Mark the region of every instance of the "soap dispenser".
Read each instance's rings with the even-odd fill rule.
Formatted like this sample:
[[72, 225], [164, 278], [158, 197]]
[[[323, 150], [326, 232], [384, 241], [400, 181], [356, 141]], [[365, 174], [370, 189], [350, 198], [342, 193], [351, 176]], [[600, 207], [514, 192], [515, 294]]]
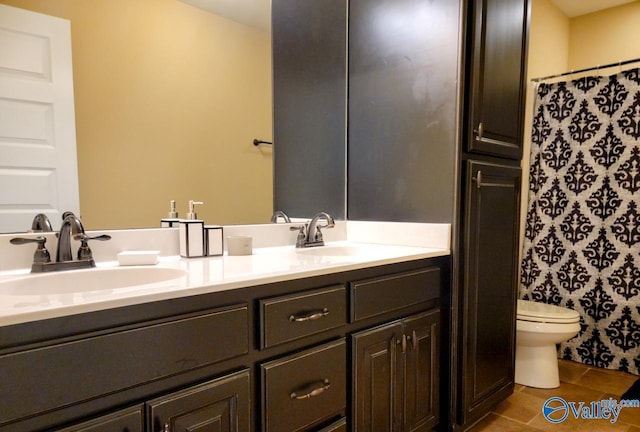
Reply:
[[161, 219], [161, 228], [174, 228], [179, 227], [180, 220], [178, 217], [178, 213], [176, 210], [176, 201], [171, 199], [170, 204], [170, 210], [168, 214], [167, 218]]
[[179, 223], [180, 245], [180, 255], [185, 258], [201, 257], [205, 256], [204, 221], [197, 219], [197, 215], [195, 212], [195, 205], [201, 205], [205, 203], [191, 200], [189, 202], [189, 211], [187, 215], [187, 219], [182, 219]]

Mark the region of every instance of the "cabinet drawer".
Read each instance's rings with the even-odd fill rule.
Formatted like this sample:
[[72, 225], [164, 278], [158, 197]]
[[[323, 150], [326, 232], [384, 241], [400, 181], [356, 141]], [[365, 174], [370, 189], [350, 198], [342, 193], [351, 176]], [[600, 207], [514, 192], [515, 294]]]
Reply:
[[262, 349], [344, 325], [346, 321], [346, 291], [344, 286], [333, 286], [327, 288], [288, 295], [260, 301], [261, 327], [261, 336], [260, 345]]
[[440, 296], [441, 277], [439, 268], [435, 267], [421, 270], [401, 273], [380, 277], [350, 282], [351, 302], [351, 317], [352, 321], [360, 320], [407, 307], [419, 303], [435, 299]]
[[[49, 410], [83, 401], [235, 357], [248, 352], [249, 338], [247, 305], [242, 305], [178, 316], [152, 322], [148, 322], [136, 327], [114, 328], [106, 334], [88, 335], [82, 339], [0, 356], [0, 424]], [[34, 388], [43, 388], [47, 391], [33, 392]], [[40, 367], [25, 367], [25, 365], [37, 365]]]
[[321, 420], [326, 419], [346, 408], [346, 347], [345, 338], [337, 341], [319, 346], [306, 351], [261, 365], [263, 400], [262, 413], [264, 432], [296, 431], [306, 428]]

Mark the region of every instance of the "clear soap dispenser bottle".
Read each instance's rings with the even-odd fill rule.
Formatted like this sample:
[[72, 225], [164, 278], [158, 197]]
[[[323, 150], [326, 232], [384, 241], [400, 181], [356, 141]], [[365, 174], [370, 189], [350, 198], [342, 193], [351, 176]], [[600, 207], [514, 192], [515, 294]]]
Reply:
[[179, 224], [180, 244], [180, 255], [185, 258], [205, 257], [204, 221], [197, 219], [197, 215], [195, 211], [195, 205], [201, 205], [205, 203], [191, 200], [189, 202], [189, 211], [187, 214], [187, 218], [180, 220]]

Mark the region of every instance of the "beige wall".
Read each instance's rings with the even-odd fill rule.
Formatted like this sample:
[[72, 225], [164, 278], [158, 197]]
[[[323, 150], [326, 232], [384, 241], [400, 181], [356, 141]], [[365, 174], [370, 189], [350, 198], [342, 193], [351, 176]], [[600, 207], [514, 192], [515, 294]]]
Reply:
[[[640, 1], [571, 19], [569, 70], [577, 70], [636, 58], [640, 58]], [[616, 73], [615, 68], [602, 73]]]
[[181, 217], [186, 214], [189, 199], [205, 201], [197, 214], [209, 224], [267, 222], [272, 212], [272, 148], [252, 146], [253, 138], [272, 140], [271, 97], [271, 59], [269, 34], [208, 13], [176, 0], [0, 0], [6, 4], [69, 19], [71, 23], [81, 212], [87, 229], [157, 226], [169, 209], [169, 200], [176, 199]]

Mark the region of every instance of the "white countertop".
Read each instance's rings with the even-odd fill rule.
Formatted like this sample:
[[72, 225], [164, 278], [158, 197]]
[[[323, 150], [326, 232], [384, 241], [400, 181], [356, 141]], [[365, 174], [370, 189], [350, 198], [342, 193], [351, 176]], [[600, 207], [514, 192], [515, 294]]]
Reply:
[[[358, 247], [361, 254], [328, 256], [305, 252], [290, 246], [269, 247], [254, 249], [253, 254], [246, 256], [228, 256], [188, 259], [172, 256], [161, 257], [157, 266], [183, 269], [188, 272], [186, 276], [166, 282], [97, 291], [90, 291], [83, 287], [84, 291], [40, 294], [35, 295], [3, 292], [2, 285], [13, 279], [35, 277], [28, 274], [28, 269], [0, 272], [0, 326], [10, 325], [156, 301], [223, 291], [269, 283], [278, 282], [401, 262], [450, 255], [449, 248], [402, 246], [363, 243], [348, 241], [327, 242], [327, 247], [336, 246]], [[119, 266], [116, 261], [98, 263], [98, 269]]]

